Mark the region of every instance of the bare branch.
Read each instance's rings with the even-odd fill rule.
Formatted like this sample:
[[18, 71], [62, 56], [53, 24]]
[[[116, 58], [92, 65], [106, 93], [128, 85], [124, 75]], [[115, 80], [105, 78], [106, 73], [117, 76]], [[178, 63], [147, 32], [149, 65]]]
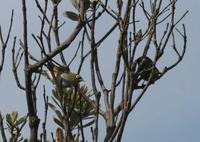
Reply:
[[76, 57], [79, 50], [81, 46], [81, 42], [79, 42], [79, 44], [75, 53], [68, 65], [69, 66], [70, 66], [72, 62], [73, 62]]
[[3, 118], [1, 112], [0, 113], [0, 129], [3, 142], [7, 142], [7, 139], [5, 134], [5, 130], [3, 122]]
[[69, 39], [67, 39], [62, 43], [61, 44], [61, 45], [56, 48], [51, 52], [49, 53], [42, 59], [38, 62], [32, 65], [31, 66], [32, 69], [34, 70], [40, 67], [46, 63], [46, 62], [50, 60], [55, 56], [60, 53], [60, 52], [68, 47], [78, 34], [82, 28], [84, 24], [82, 23], [78, 23], [77, 27], [75, 29], [68, 38]]
[[15, 58], [15, 51], [16, 41], [16, 37], [14, 37], [13, 45], [12, 52], [12, 68], [15, 79], [16, 82], [18, 87], [23, 90], [25, 90], [25, 87], [20, 84], [22, 83], [20, 83], [17, 70], [21, 61], [22, 57], [23, 54], [22, 53], [20, 57], [19, 58], [20, 48], [16, 56]]
[[[58, 21], [59, 23], [58, 16], [58, 5], [56, 4], [54, 4], [53, 7], [54, 22], [54, 28], [53, 26], [55, 38], [55, 40], [58, 47], [60, 44], [59, 30]], [[60, 52], [60, 56], [61, 60], [65, 66], [66, 65], [67, 65], [66, 61], [62, 52]]]
[[2, 48], [1, 57], [0, 70], [0, 74], [2, 72], [5, 59], [5, 52], [7, 47], [8, 41], [10, 37], [12, 27], [13, 23], [14, 11], [13, 9], [12, 12], [11, 16], [9, 29], [6, 37], [6, 40], [4, 41], [1, 27], [0, 25], [0, 39]]
[[43, 131], [43, 140], [44, 142], [47, 141], [47, 136], [46, 125], [47, 121], [48, 107], [48, 96], [46, 96], [46, 90], [44, 85], [43, 87], [43, 97], [45, 106], [44, 115], [44, 121], [42, 125]]
[[23, 35], [24, 53], [24, 60], [25, 78], [25, 86], [26, 98], [28, 110], [30, 133], [30, 141], [37, 141], [38, 132], [38, 128], [40, 120], [39, 119], [37, 115], [36, 102], [35, 89], [33, 86], [31, 78], [32, 74], [32, 73], [29, 67], [29, 57], [28, 40], [28, 32], [27, 17], [26, 0], [22, 0], [22, 4], [23, 20]]

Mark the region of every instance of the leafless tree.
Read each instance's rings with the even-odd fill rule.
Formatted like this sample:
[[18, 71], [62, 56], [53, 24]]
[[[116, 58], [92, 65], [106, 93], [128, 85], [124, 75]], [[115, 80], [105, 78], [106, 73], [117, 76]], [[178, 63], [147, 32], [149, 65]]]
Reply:
[[[71, 64], [77, 59], [79, 63], [77, 67], [77, 74], [81, 72], [87, 59], [90, 59], [90, 66], [87, 70], [90, 74], [92, 86], [80, 86], [64, 89], [57, 83], [52, 95], [53, 103], [49, 102], [45, 87], [43, 89], [45, 109], [45, 118], [42, 124], [43, 129], [40, 140], [41, 141], [47, 142], [46, 125], [47, 121], [52, 118], [47, 116], [49, 106], [55, 111], [57, 118], [53, 119], [58, 126], [56, 130], [56, 141], [52, 133], [52, 140], [57, 142], [66, 141], [86, 141], [84, 133], [85, 129], [91, 128], [92, 141], [97, 142], [99, 139], [99, 117], [103, 118], [106, 127], [104, 142], [110, 142], [115, 141], [120, 142], [127, 122], [127, 118], [144, 95], [148, 88], [159, 80], [169, 71], [178, 65], [182, 60], [185, 54], [187, 40], [185, 24], [180, 25], [182, 20], [188, 12], [183, 13], [182, 16], [177, 18], [175, 9], [178, 5], [178, 0], [172, 0], [165, 1], [159, 0], [151, 0], [147, 1], [139, 0], [119, 0], [115, 1], [101, 0], [70, 0], [76, 11], [65, 11], [64, 15], [74, 22], [76, 25], [72, 32], [63, 40], [60, 38], [66, 23], [60, 19], [60, 11], [59, 7], [65, 1], [59, 0], [44, 1], [34, 0], [39, 11], [40, 25], [37, 25], [40, 33], [33, 33], [29, 38], [28, 31], [27, 4], [30, 1], [22, 0], [23, 24], [23, 37], [20, 39], [19, 48], [17, 48], [16, 41], [17, 37], [14, 38], [12, 51], [13, 71], [17, 85], [21, 89], [25, 91], [28, 110], [28, 114], [30, 133], [29, 141], [34, 142], [39, 141], [38, 134], [39, 134], [40, 119], [37, 113], [37, 91], [38, 85], [41, 81], [41, 73], [37, 73], [45, 68], [51, 72], [54, 65], [66, 67], [69, 69]], [[115, 62], [112, 74], [110, 87], [105, 85], [105, 79], [103, 78], [102, 69], [107, 66], [100, 66], [99, 51], [106, 39], [111, 39], [111, 34], [115, 34], [118, 39], [115, 43], [118, 43], [116, 48], [116, 53], [110, 53], [115, 55]], [[96, 31], [103, 28], [97, 24], [103, 17], [107, 17], [113, 25], [108, 25], [106, 33], [101, 33], [102, 37], [96, 38]], [[164, 56], [170, 51], [176, 58], [173, 63], [167, 65], [163, 64], [159, 65], [160, 61], [164, 60]], [[75, 53], [71, 60], [66, 60], [65, 55], [72, 43], [77, 43], [77, 49], [74, 49]], [[10, 35], [10, 31], [5, 42], [0, 29], [0, 34], [2, 45], [2, 58], [1, 71], [3, 67], [5, 49]], [[39, 57], [30, 52], [31, 46], [29, 39], [34, 40], [38, 47], [41, 56]], [[24, 86], [18, 74], [22, 62], [24, 62]], [[3, 118], [0, 116], [0, 122], [3, 140], [6, 141], [3, 126]], [[20, 129], [26, 121], [26, 117], [23, 118]], [[84, 124], [86, 118], [90, 120], [85, 126]], [[10, 28], [11, 30], [13, 14], [12, 15]], [[87, 88], [93, 88], [89, 92]], [[69, 98], [62, 94], [68, 94]], [[6, 121], [12, 121], [8, 117]], [[116, 7], [110, 4], [115, 3]], [[17, 115], [14, 113], [9, 116]]]

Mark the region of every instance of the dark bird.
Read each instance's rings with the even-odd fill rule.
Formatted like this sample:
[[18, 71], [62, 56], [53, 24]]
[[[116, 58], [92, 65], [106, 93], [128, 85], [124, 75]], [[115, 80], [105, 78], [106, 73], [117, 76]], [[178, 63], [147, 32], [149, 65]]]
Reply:
[[[150, 76], [151, 76], [150, 83], [153, 84], [159, 77], [160, 73], [157, 67], [155, 66], [154, 68], [154, 62], [148, 57], [145, 56], [143, 57], [144, 56], [140, 57], [137, 60], [136, 58], [137, 70], [138, 75], [139, 73], [140, 79], [141, 79], [145, 81], [148, 81]], [[151, 75], [152, 73], [152, 77]]]

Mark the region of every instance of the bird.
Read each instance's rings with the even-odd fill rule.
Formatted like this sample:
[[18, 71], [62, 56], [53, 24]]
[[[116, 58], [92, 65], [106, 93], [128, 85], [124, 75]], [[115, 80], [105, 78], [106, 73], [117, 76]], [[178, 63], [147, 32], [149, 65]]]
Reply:
[[57, 84], [64, 88], [73, 87], [78, 86], [81, 81], [84, 81], [82, 77], [79, 74], [71, 72], [67, 69], [63, 67], [54, 66], [52, 70], [45, 70], [41, 72], [43, 73], [40, 73], [49, 79], [55, 86]]
[[51, 0], [53, 4], [59, 4], [61, 1], [62, 0]]
[[143, 35], [142, 33], [142, 29], [140, 29], [135, 35], [135, 40], [134, 38], [135, 43], [139, 43], [142, 39]]
[[145, 80], [143, 81], [148, 81], [151, 74], [152, 74], [150, 82], [152, 85], [159, 77], [160, 73], [157, 67], [155, 66], [154, 68], [154, 62], [148, 57], [146, 56], [142, 57], [144, 56], [137, 58], [136, 61], [137, 67], [138, 65], [137, 71], [141, 79]]

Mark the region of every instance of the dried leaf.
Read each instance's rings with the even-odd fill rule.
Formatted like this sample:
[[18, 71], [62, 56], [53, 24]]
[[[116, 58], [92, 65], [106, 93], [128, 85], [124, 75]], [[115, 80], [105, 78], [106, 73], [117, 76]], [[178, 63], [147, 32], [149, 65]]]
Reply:
[[62, 129], [58, 128], [56, 130], [56, 141], [59, 142], [64, 142], [64, 137]]

